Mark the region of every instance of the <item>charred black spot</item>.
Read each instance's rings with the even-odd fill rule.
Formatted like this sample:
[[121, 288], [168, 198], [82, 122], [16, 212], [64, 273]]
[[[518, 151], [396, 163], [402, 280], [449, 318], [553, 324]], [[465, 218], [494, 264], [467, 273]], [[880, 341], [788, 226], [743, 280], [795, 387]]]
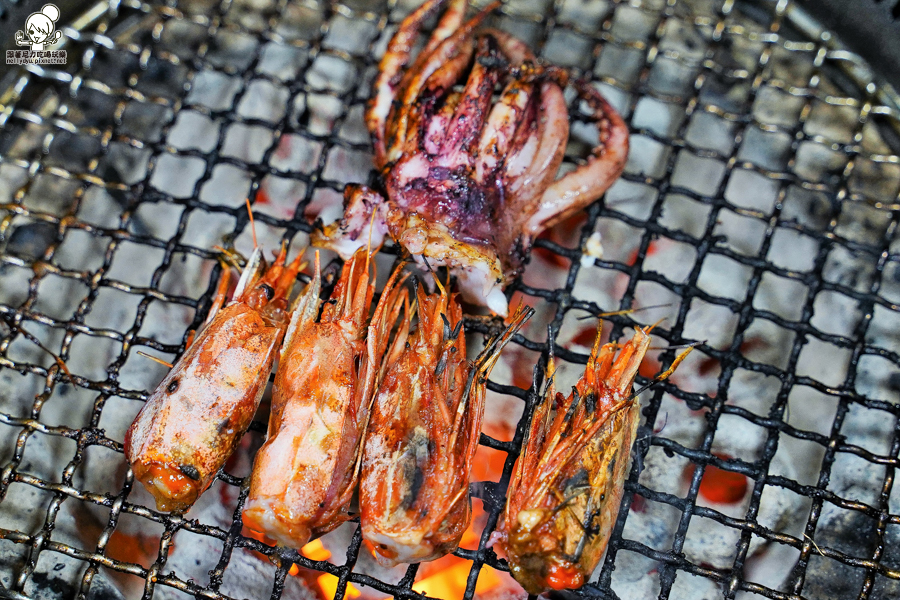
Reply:
[[446, 354], [442, 354], [437, 365], [435, 369], [435, 377], [441, 377], [446, 367], [447, 362], [447, 358]]
[[[458, 321], [455, 327], [451, 330], [449, 330], [449, 324], [445, 318], [445, 322], [447, 326], [447, 331], [445, 335], [446, 340], [451, 341], [457, 340], [460, 334], [463, 325], [463, 321]], [[444, 317], [442, 312], [442, 317]]]
[[428, 438], [420, 428], [416, 428], [407, 438], [406, 447], [400, 460], [400, 464], [403, 471], [404, 479], [408, 486], [407, 491], [400, 505], [407, 509], [414, 504], [425, 481], [425, 475], [424, 471], [428, 464], [428, 458], [434, 449]]
[[526, 242], [526, 239], [521, 235], [516, 238], [512, 248], [509, 251], [506, 259], [513, 273], [516, 274], [520, 273], [524, 266], [530, 258], [530, 250], [532, 242], [529, 238]]
[[564, 481], [563, 486], [565, 489], [576, 488], [581, 488], [589, 486], [589, 475], [586, 469], [582, 468], [572, 476]]
[[509, 62], [499, 57], [492, 55], [487, 56], [479, 56], [476, 61], [483, 66], [489, 69], [506, 70], [509, 66]]
[[449, 339], [451, 339], [451, 332], [452, 330], [448, 319], [444, 313], [441, 313], [440, 316], [442, 320], [443, 324], [443, 331], [442, 335], [445, 342]]
[[414, 466], [412, 479], [410, 485], [408, 498], [410, 506], [414, 502], [418, 495], [424, 482], [424, 471], [417, 465]]
[[266, 283], [262, 283], [259, 287], [265, 294], [267, 300], [270, 301], [274, 298], [275, 292], [274, 288], [270, 285]]
[[586, 410], [590, 413], [594, 413], [596, 406], [596, 395], [592, 392], [585, 396], [584, 401], [586, 406]]
[[177, 391], [181, 382], [178, 378], [174, 378], [166, 387], [167, 393], [171, 394]]
[[564, 419], [567, 423], [571, 420], [581, 400], [577, 390], [574, 388], [572, 392], [573, 396], [573, 400], [566, 413]]
[[191, 465], [187, 464], [179, 465], [180, 471], [187, 477], [195, 481], [200, 481], [200, 474], [197, 468]]
[[217, 429], [220, 435], [224, 433], [229, 429], [231, 424], [230, 419], [226, 417], [218, 424]]

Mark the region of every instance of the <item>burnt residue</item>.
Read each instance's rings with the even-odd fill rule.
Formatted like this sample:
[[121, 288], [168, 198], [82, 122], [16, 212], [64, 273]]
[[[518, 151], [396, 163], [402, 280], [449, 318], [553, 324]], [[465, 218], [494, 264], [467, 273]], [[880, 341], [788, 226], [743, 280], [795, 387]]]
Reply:
[[194, 466], [189, 464], [179, 464], [179, 470], [186, 476], [190, 479], [196, 481], [200, 481], [200, 473], [198, 469]]
[[431, 446], [427, 437], [421, 427], [416, 427], [409, 435], [403, 448], [403, 453], [399, 460], [399, 464], [404, 474], [404, 479], [407, 487], [401, 503], [401, 508], [408, 510], [415, 503], [424, 482], [425, 470], [428, 466], [428, 458]]

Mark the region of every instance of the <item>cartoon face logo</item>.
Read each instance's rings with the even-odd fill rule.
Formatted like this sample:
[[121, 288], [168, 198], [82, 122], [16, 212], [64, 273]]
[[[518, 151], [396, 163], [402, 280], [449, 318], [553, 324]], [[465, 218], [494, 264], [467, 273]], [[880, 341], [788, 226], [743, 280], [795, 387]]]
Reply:
[[60, 39], [62, 33], [55, 30], [55, 23], [60, 15], [59, 9], [54, 4], [47, 4], [38, 12], [31, 14], [26, 20], [24, 32], [20, 30], [16, 32], [16, 44], [30, 46], [32, 50], [37, 51], [45, 50], [47, 46], [54, 43]]

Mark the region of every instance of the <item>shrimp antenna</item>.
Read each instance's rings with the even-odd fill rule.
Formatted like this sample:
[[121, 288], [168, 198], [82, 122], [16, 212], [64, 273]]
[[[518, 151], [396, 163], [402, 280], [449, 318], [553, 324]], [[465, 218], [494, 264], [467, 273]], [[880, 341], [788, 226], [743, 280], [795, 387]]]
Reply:
[[[672, 303], [664, 304], [652, 305], [636, 308], [624, 309], [616, 311], [604, 312], [593, 314], [589, 314], [578, 318], [578, 320], [585, 320], [593, 318], [602, 318], [606, 317], [626, 315], [659, 308], [667, 308], [672, 306]], [[666, 319], [661, 319], [660, 322], [661, 322]]]
[[693, 348], [698, 344], [690, 344], [669, 345], [665, 346], [649, 346], [647, 350], [671, 350], [689, 348]]
[[691, 344], [682, 352], [677, 356], [668, 369], [655, 376], [652, 381], [639, 389], [631, 396], [632, 398], [636, 397], [654, 385], [666, 379], [675, 371], [678, 366], [688, 355], [696, 347], [704, 342], [696, 342]]
[[554, 337], [552, 334], [552, 326], [548, 324], [548, 331], [549, 353], [547, 366], [545, 370], [545, 374], [547, 378], [547, 383], [548, 389], [552, 384], [555, 374], [556, 368], [555, 364], [556, 344]]
[[62, 358], [42, 344], [38, 338], [20, 326], [11, 324], [13, 328], [17, 330], [27, 339], [52, 357], [61, 370], [65, 373], [69, 380], [72, 381], [73, 377], [71, 374]]
[[255, 223], [249, 198], [246, 198], [245, 201], [249, 217], [251, 228], [252, 237], [253, 237], [254, 248], [258, 247], [257, 237], [255, 229]]
[[213, 249], [220, 253], [219, 259], [221, 264], [223, 264], [223, 268], [229, 265], [235, 267], [238, 271], [242, 271], [247, 261], [247, 259], [234, 249], [227, 249], [219, 245], [214, 245]]
[[667, 319], [665, 317], [660, 319], [646, 329], [645, 333], [649, 334], [654, 329]]
[[588, 364], [595, 364], [595, 358], [599, 353], [601, 345], [601, 340], [603, 329], [603, 319], [598, 320], [597, 333], [592, 348], [591, 359]]
[[154, 361], [162, 365], [172, 368], [173, 364], [139, 350], [138, 349], [137, 354]]

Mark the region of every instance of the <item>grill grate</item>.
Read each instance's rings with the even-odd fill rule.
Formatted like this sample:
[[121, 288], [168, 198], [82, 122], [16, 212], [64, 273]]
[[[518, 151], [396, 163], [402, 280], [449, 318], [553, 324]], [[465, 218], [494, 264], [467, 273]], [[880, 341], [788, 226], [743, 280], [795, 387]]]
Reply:
[[[639, 438], [620, 516], [602, 568], [578, 595], [599, 598], [770, 598], [897, 597], [900, 586], [900, 495], [892, 487], [900, 444], [898, 415], [900, 294], [898, 110], [890, 93], [829, 32], [818, 31], [793, 2], [521, 0], [506, 3], [495, 23], [523, 38], [546, 58], [581, 71], [600, 85], [630, 123], [634, 151], [622, 180], [576, 224], [538, 240], [531, 265], [510, 290], [538, 308], [540, 315], [516, 341], [513, 355], [546, 360], [551, 343], [562, 362], [585, 364], [578, 342], [584, 316], [633, 307], [641, 311], [608, 317], [615, 340], [631, 325], [667, 318], [653, 333], [671, 345], [706, 340], [670, 381], [643, 395], [646, 428]], [[181, 350], [186, 329], [199, 326], [209, 306], [218, 270], [214, 248], [223, 234], [245, 252], [250, 242], [243, 197], [254, 199], [263, 245], [304, 244], [311, 212], [333, 213], [344, 183], [370, 177], [369, 144], [360, 118], [376, 61], [395, 24], [412, 8], [405, 2], [175, 1], [144, 3], [127, 0], [100, 4], [66, 34], [66, 68], [32, 66], [11, 73], [0, 101], [0, 556], [3, 597], [122, 597], [108, 576], [142, 583], [144, 597], [230, 598], [230, 575], [252, 550], [271, 559], [267, 582], [274, 600], [287, 593], [291, 563], [338, 577], [335, 599], [348, 597], [351, 583], [366, 594], [415, 599], [416, 566], [393, 578], [365, 570], [359, 532], [351, 524], [344, 564], [313, 560], [242, 535], [243, 476], [228, 468], [207, 495], [230, 499], [224, 525], [147, 509], [121, 456], [123, 431], [163, 372], [136, 354], [142, 348], [171, 357]], [[473, 598], [481, 568], [507, 569], [487, 546], [534, 398], [512, 371], [491, 382], [494, 399], [515, 398], [525, 414], [509, 440], [482, 434], [482, 445], [508, 454], [500, 480], [472, 486], [488, 514], [477, 548], [456, 552], [472, 563], [464, 598]], [[221, 550], [198, 581], [169, 556], [181, 538], [214, 541]], [[729, 508], [703, 497], [708, 473], [746, 475], [746, 498]], [[150, 564], [110, 550], [127, 522], [153, 533]], [[68, 522], [77, 511], [100, 515], [95, 532]], [[59, 582], [52, 560], [77, 573], [48, 593], [47, 582]], [[575, 128], [571, 159], [582, 153], [590, 134]], [[471, 317], [467, 330], [489, 334], [497, 324]], [[69, 379], [38, 344], [60, 355], [73, 375]], [[655, 357], [664, 366], [676, 353], [668, 349]], [[604, 252], [582, 253], [599, 240]], [[705, 540], [721, 539], [719, 555]]]

